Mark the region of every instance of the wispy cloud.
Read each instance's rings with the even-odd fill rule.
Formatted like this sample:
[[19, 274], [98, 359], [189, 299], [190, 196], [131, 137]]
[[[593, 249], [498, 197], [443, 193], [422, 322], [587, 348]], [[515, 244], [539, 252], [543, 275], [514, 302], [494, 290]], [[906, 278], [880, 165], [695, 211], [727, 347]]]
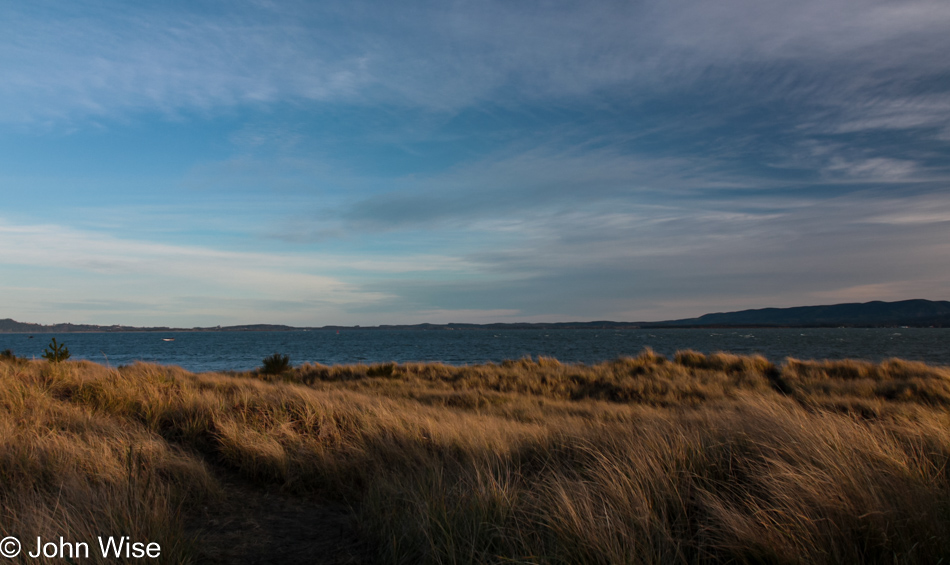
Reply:
[[[458, 108], [492, 99], [575, 98], [634, 85], [642, 95], [706, 82], [710, 74], [733, 70], [733, 87], [753, 87], [758, 96], [783, 97], [795, 90], [826, 105], [886, 83], [878, 71], [910, 81], [944, 72], [950, 12], [944, 2], [759, 2], [734, 0], [712, 4], [679, 1], [632, 4], [604, 1], [575, 6], [487, 2], [446, 5], [423, 3], [394, 5], [370, 2], [261, 4], [236, 2], [172, 12], [104, 1], [65, 11], [61, 5], [8, 6], [4, 11], [2, 63], [5, 69], [1, 114], [5, 120], [70, 118], [77, 115], [106, 116], [127, 111], [216, 112], [223, 106], [303, 100], [409, 104], [439, 109]], [[907, 119], [893, 103], [879, 101], [897, 113], [886, 118], [891, 124]], [[751, 69], [761, 78], [778, 69], [777, 81], [747, 81]], [[854, 127], [860, 120], [852, 116], [841, 127]]]
[[7, 120], [58, 120], [80, 116], [109, 117], [134, 111], [156, 111], [174, 115], [180, 112], [217, 112], [219, 108], [248, 103], [270, 103], [292, 98], [323, 100], [351, 96], [366, 79], [359, 45], [340, 53], [326, 37], [277, 14], [237, 3], [228, 15], [204, 13], [192, 5], [193, 11], [171, 12], [151, 8], [137, 9], [127, 4], [100, 3], [63, 11], [62, 6], [29, 10], [5, 9], [3, 64], [5, 69], [3, 117]]
[[527, 222], [536, 216], [619, 202], [622, 207], [639, 200], [648, 203], [656, 200], [658, 195], [673, 196], [697, 190], [751, 187], [750, 179], [716, 169], [717, 163], [700, 159], [658, 157], [654, 158], [626, 155], [613, 150], [561, 150], [540, 146], [524, 152], [490, 156], [482, 160], [466, 163], [437, 174], [415, 179], [398, 190], [370, 196], [346, 206], [342, 216], [346, 223], [358, 229], [385, 230], [396, 228], [427, 229], [442, 227], [447, 223], [469, 225], [473, 222], [491, 220], [503, 223], [506, 217], [515, 217]]
[[[209, 2], [173, 8], [113, 2], [11, 4], [0, 7], [0, 123], [0, 169], [0, 189], [9, 193], [0, 230], [0, 285], [37, 313], [69, 308], [98, 319], [112, 311], [193, 319], [250, 317], [257, 321], [304, 321], [307, 317], [364, 323], [436, 319], [466, 320], [689, 316], [713, 307], [786, 305], [818, 298], [943, 292], [949, 279], [950, 87], [950, 4], [938, 1], [754, 0], [551, 3], [533, 2], [357, 2]], [[122, 164], [133, 182], [109, 177]]]
[[[362, 255], [355, 258], [325, 254], [234, 252], [196, 246], [172, 245], [124, 239], [105, 234], [50, 225], [22, 225], [0, 222], [0, 263], [7, 266], [8, 275], [20, 283], [15, 285], [5, 277], [0, 283], [9, 299], [12, 294], [28, 298], [20, 302], [19, 310], [36, 312], [48, 320], [56, 309], [70, 307], [85, 311], [111, 310], [112, 315], [120, 314], [133, 304], [155, 308], [157, 313], [145, 317], [164, 318], [163, 311], [177, 311], [173, 317], [193, 319], [197, 312], [217, 311], [217, 318], [288, 319], [304, 320], [307, 316], [340, 315], [350, 306], [363, 306], [393, 298], [384, 291], [368, 291], [347, 280], [355, 274], [398, 276], [402, 273], [445, 272], [463, 272], [472, 270], [458, 259], [434, 256], [406, 256], [397, 260], [382, 256]], [[183, 300], [194, 295], [201, 307], [188, 314], [179, 311]], [[220, 308], [227, 301], [241, 308]]]
[[[522, 317], [548, 315], [550, 319], [579, 318], [590, 312], [623, 313], [626, 319], [656, 319], [698, 315], [715, 308], [786, 306], [847, 295], [848, 289], [875, 288], [881, 292], [877, 299], [900, 299], [943, 292], [950, 274], [945, 262], [933, 259], [950, 255], [950, 224], [935, 217], [909, 217], [911, 211], [942, 210], [949, 201], [935, 202], [932, 197], [903, 197], [902, 206], [892, 209], [895, 200], [870, 193], [854, 193], [846, 196], [790, 201], [776, 213], [776, 203], [765, 196], [742, 196], [742, 208], [768, 207], [768, 213], [735, 213], [736, 201], [684, 201], [679, 207], [647, 208], [628, 214], [608, 211], [558, 214], [526, 221], [500, 247], [481, 250], [467, 258], [497, 277], [483, 282], [471, 279], [459, 281], [403, 280], [386, 286], [401, 302], [424, 306], [486, 308], [490, 305], [520, 309]], [[854, 299], [863, 298], [867, 293], [862, 290]]]

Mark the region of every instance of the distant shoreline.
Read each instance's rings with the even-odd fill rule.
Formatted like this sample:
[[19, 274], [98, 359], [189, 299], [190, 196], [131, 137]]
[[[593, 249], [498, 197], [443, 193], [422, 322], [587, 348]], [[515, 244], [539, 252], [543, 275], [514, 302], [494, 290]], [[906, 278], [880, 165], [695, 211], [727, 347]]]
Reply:
[[600, 325], [590, 324], [527, 324], [514, 323], [510, 324], [448, 324], [352, 326], [294, 327], [272, 328], [218, 327], [186, 328], [148, 327], [122, 327], [114, 329], [110, 327], [87, 329], [61, 329], [55, 326], [44, 326], [40, 329], [33, 329], [29, 331], [0, 329], [0, 334], [15, 334], [30, 335], [34, 334], [81, 333], [202, 333], [225, 332], [301, 332], [366, 331], [490, 331], [504, 330], [508, 331], [571, 330], [631, 330], [730, 329], [917, 329], [943, 329], [947, 326], [904, 324], [887, 324], [843, 325], [836, 324], [818, 325], [754, 325], [748, 324], [726, 325], [665, 325], [660, 323], [643, 325], [616, 323]]
[[950, 302], [915, 299], [893, 302], [874, 301], [870, 302], [784, 308], [768, 308], [708, 314], [695, 318], [647, 322], [624, 322], [608, 321], [537, 323], [520, 322], [476, 324], [472, 323], [419, 324], [361, 326], [330, 325], [317, 327], [298, 327], [275, 324], [251, 324], [224, 326], [183, 328], [162, 327], [108, 326], [66, 323], [49, 325], [18, 322], [9, 318], [0, 320], [0, 333], [105, 333], [128, 332], [304, 331], [403, 330], [450, 330], [585, 329], [595, 330], [692, 328], [721, 329], [809, 328], [912, 328], [950, 327]]

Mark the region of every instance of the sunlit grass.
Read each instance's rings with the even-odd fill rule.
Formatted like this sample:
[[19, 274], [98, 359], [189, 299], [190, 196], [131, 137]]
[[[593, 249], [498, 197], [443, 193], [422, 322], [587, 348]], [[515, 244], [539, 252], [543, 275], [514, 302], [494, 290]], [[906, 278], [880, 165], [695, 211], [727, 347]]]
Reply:
[[217, 475], [221, 470], [238, 473], [253, 484], [278, 486], [295, 496], [333, 498], [355, 508], [370, 562], [407, 563], [934, 563], [950, 553], [950, 369], [897, 360], [874, 364], [852, 361], [786, 361], [778, 366], [763, 358], [681, 351], [670, 361], [647, 350], [638, 356], [590, 366], [562, 364], [546, 357], [467, 367], [436, 364], [304, 365], [275, 374], [192, 374], [177, 368], [143, 364], [111, 369], [87, 362], [49, 363], [0, 358], [0, 536], [92, 539], [104, 531], [162, 542], [164, 562], [188, 562], [197, 542], [184, 535], [182, 516], [221, 494]]

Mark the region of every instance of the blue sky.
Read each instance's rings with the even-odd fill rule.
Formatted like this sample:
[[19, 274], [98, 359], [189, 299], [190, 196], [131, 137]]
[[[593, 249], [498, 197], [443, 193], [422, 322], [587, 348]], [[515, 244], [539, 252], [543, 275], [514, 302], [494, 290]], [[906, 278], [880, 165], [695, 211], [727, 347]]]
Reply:
[[216, 2], [1, 2], [0, 16], [0, 316], [24, 321], [189, 326], [247, 323], [328, 324], [669, 319], [744, 308], [950, 296], [950, 2], [721, 0], [538, 2], [285, 2], [261, 0]]

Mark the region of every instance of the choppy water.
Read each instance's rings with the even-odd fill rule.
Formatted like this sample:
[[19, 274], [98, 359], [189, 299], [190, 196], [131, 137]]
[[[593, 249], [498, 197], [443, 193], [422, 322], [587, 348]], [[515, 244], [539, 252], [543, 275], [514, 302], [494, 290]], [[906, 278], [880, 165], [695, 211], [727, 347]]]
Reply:
[[292, 363], [315, 362], [330, 364], [423, 361], [439, 361], [455, 365], [495, 362], [527, 356], [552, 356], [564, 362], [594, 363], [623, 356], [634, 356], [647, 346], [666, 356], [687, 348], [703, 352], [727, 351], [740, 354], [759, 353], [776, 362], [789, 356], [804, 359], [829, 359], [852, 358], [880, 361], [891, 356], [950, 366], [950, 329], [760, 329], [566, 330], [428, 330], [368, 330], [268, 332], [200, 332], [35, 334], [31, 340], [26, 334], [0, 334], [0, 350], [11, 349], [19, 356], [39, 358], [52, 337], [67, 345], [74, 359], [85, 359], [118, 366], [138, 360], [180, 366], [191, 371], [246, 370], [258, 367], [264, 357], [276, 352], [289, 355]]

